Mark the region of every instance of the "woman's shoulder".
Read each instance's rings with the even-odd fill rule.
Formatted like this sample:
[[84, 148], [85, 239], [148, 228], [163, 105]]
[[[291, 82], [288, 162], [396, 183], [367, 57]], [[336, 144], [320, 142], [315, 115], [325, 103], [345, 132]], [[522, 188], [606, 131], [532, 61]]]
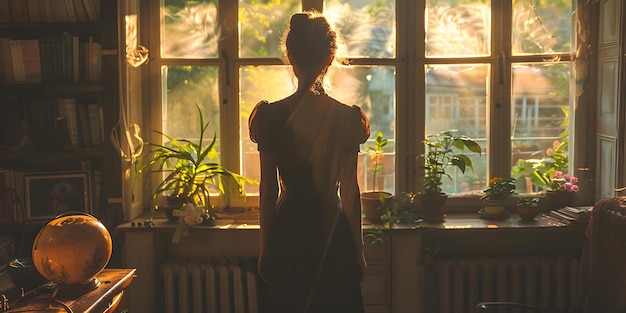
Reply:
[[369, 138], [370, 134], [370, 127], [369, 120], [366, 115], [364, 111], [359, 106], [355, 105], [349, 105], [335, 100], [337, 106], [342, 113], [343, 114], [347, 115], [347, 120], [351, 121], [352, 129], [354, 133], [353, 136], [358, 139], [359, 143], [363, 143]]

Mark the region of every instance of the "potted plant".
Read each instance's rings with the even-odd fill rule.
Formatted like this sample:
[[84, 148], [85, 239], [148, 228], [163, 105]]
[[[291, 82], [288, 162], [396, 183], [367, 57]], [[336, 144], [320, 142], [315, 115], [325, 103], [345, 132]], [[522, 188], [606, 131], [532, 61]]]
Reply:
[[388, 140], [384, 138], [382, 132], [378, 132], [374, 140], [374, 144], [367, 147], [366, 151], [369, 156], [369, 168], [373, 175], [372, 184], [371, 189], [361, 193], [361, 199], [364, 217], [365, 220], [374, 223], [380, 223], [381, 212], [379, 211], [392, 197], [391, 193], [379, 189], [383, 187], [382, 186], [376, 177], [383, 172], [384, 148], [387, 144]]
[[424, 192], [421, 197], [424, 217], [424, 221], [431, 222], [442, 222], [444, 219], [443, 209], [448, 195], [442, 191], [442, 183], [443, 177], [452, 178], [447, 171], [449, 167], [457, 168], [464, 174], [467, 168], [473, 169], [473, 165], [471, 159], [463, 152], [467, 151], [481, 154], [481, 147], [476, 141], [469, 137], [462, 135], [457, 135], [457, 130], [452, 129], [433, 134], [427, 135], [423, 142], [425, 146], [425, 152], [418, 157], [424, 160], [424, 168], [425, 172], [424, 181]]
[[516, 211], [522, 221], [530, 221], [534, 220], [537, 215], [539, 211], [539, 203], [540, 199], [537, 197], [522, 196], [518, 196], [516, 202]]
[[516, 185], [515, 184], [515, 179], [511, 177], [494, 177], [489, 180], [488, 186], [484, 189], [481, 198], [483, 200], [485, 213], [490, 214], [500, 214], [505, 211], [506, 201], [509, 197], [515, 194]]
[[578, 178], [564, 173], [560, 171], [556, 171], [549, 177], [541, 176], [546, 186], [545, 188], [544, 209], [548, 210], [559, 209], [573, 204], [576, 192], [579, 192]]
[[[530, 179], [532, 185], [541, 190], [546, 190], [549, 186], [551, 178], [556, 171], [567, 172], [568, 170], [568, 145], [566, 141], [562, 141], [555, 140], [549, 148], [545, 149], [545, 157], [538, 159], [519, 159], [512, 169], [512, 177], [513, 177], [521, 181], [522, 177]], [[527, 190], [527, 192], [532, 192], [531, 190]]]
[[[199, 127], [198, 142], [193, 142], [186, 139], [176, 139], [160, 131], [154, 131], [168, 140], [164, 144], [152, 143], [146, 143], [154, 148], [147, 152], [151, 159], [138, 171], [141, 173], [147, 170], [164, 174], [164, 178], [156, 187], [153, 193], [151, 211], [152, 213], [160, 207], [167, 207], [166, 213], [170, 221], [179, 221], [178, 216], [185, 216], [184, 221], [189, 222], [201, 222], [214, 225], [216, 216], [215, 209], [211, 204], [210, 197], [211, 191], [225, 193], [228, 188], [235, 188], [239, 193], [244, 194], [243, 186], [245, 182], [256, 183], [255, 181], [230, 171], [219, 163], [215, 147], [216, 141], [216, 134], [207, 145], [204, 141], [209, 122], [205, 123], [200, 107], [196, 104], [199, 117]], [[201, 209], [201, 219], [189, 219], [187, 215], [197, 215]], [[189, 211], [174, 213], [172, 209], [180, 209]], [[230, 184], [223, 179], [227, 179], [235, 185]], [[193, 204], [188, 206], [184, 204]]]

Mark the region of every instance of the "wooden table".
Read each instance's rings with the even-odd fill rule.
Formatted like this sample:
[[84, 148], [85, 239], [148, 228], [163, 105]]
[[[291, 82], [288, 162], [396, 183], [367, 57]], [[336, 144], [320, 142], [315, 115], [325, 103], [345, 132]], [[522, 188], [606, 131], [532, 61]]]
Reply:
[[37, 298], [11, 304], [7, 311], [2, 309], [2, 305], [0, 305], [0, 312], [12, 313], [15, 312], [32, 311], [47, 307], [58, 308], [58, 311], [50, 310], [46, 310], [46, 312], [70, 312], [95, 313], [114, 312], [121, 301], [125, 290], [131, 283], [135, 276], [136, 269], [105, 269], [96, 276], [101, 284], [95, 289], [82, 295], [71, 297], [54, 297], [44, 294], [37, 296]]

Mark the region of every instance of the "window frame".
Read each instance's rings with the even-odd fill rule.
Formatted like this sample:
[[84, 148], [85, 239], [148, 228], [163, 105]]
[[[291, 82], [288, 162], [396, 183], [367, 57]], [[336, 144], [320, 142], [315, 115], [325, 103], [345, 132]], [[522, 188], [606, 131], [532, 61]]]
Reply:
[[[425, 136], [425, 78], [424, 64], [482, 63], [491, 65], [491, 74], [489, 104], [488, 151], [495, 154], [488, 156], [487, 176], [510, 176], [511, 166], [510, 136], [511, 120], [511, 65], [520, 62], [544, 62], [542, 55], [511, 55], [510, 19], [512, 5], [510, 1], [491, 1], [492, 16], [491, 55], [461, 58], [426, 57], [425, 52], [425, 33], [424, 16], [426, 0], [396, 0], [396, 56], [392, 58], [356, 58], [349, 60], [352, 65], [371, 65], [396, 66], [396, 134], [395, 179], [396, 193], [423, 191], [423, 169], [417, 158], [425, 149], [421, 143]], [[160, 1], [143, 1], [142, 11], [149, 21], [141, 26], [147, 30], [151, 58], [144, 71], [149, 91], [145, 94], [149, 100], [143, 106], [143, 116], [150, 129], [161, 129], [161, 65], [209, 65], [219, 67], [220, 87], [221, 163], [231, 170], [240, 171], [240, 133], [248, 129], [240, 129], [238, 75], [240, 67], [252, 65], [283, 65], [281, 58], [240, 58], [237, 53], [238, 45], [237, 21], [238, 17], [238, 0], [221, 0], [218, 5], [218, 14], [222, 31], [219, 57], [215, 59], [162, 59], [159, 54], [160, 22]], [[580, 148], [592, 144], [591, 137], [581, 134], [591, 123], [590, 119], [575, 115], [570, 130], [570, 167], [576, 175], [581, 175], [591, 156]], [[259, 199], [254, 194], [243, 197], [234, 195], [229, 199], [219, 198], [216, 204], [238, 207], [256, 207]], [[453, 210], [473, 210], [481, 204], [477, 197], [451, 197], [446, 206]], [[302, 0], [302, 9], [323, 10], [323, 0]], [[575, 61], [574, 53], [558, 54], [561, 61]], [[148, 141], [156, 140], [154, 133], [143, 131], [143, 138]], [[587, 203], [593, 200], [593, 193], [585, 193], [581, 202]], [[505, 80], [499, 83], [496, 78], [501, 74]], [[581, 7], [576, 0], [572, 0], [577, 10]], [[231, 83], [226, 82], [227, 75]]]

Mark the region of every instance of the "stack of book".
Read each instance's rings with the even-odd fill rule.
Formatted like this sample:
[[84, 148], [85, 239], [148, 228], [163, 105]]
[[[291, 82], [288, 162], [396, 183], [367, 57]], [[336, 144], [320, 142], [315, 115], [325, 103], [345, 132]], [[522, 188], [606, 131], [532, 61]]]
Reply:
[[572, 207], [566, 206], [566, 207], [550, 211], [549, 215], [567, 224], [587, 224], [589, 220], [591, 214], [592, 206]]
[[102, 46], [91, 36], [84, 38], [67, 33], [56, 36], [45, 36], [35, 39], [14, 39], [7, 37], [0, 37], [0, 83], [7, 84], [41, 83], [43, 81], [65, 81], [69, 82], [90, 81], [100, 81], [102, 62]]
[[100, 16], [100, 0], [0, 0], [0, 24], [5, 23], [37, 23], [60, 22], [81, 22], [98, 21]]
[[78, 150], [99, 147], [104, 143], [103, 130], [103, 109], [97, 98], [83, 98], [79, 99], [71, 98], [45, 99], [41, 98], [32, 98], [27, 101], [27, 113], [33, 142], [37, 148], [53, 148], [53, 150]]

